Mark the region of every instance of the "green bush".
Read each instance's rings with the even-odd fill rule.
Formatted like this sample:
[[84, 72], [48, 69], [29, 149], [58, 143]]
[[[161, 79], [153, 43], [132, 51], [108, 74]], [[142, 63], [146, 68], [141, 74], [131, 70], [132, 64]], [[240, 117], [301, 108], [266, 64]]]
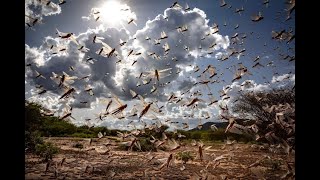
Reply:
[[260, 163], [263, 165], [267, 167], [271, 168], [272, 171], [279, 170], [281, 169], [282, 162], [280, 160], [276, 159], [265, 159]]
[[110, 134], [110, 130], [109, 130], [105, 127], [96, 127], [92, 128], [92, 130], [93, 134], [97, 135], [100, 131], [102, 134], [106, 133], [104, 134], [109, 135]]
[[128, 149], [128, 147], [124, 144], [120, 143], [120, 145], [119, 143], [116, 149], [118, 150], [125, 151], [129, 150]]
[[[162, 133], [164, 133], [169, 127], [165, 125], [161, 126], [160, 128], [152, 129], [154, 130], [146, 129], [145, 130], [145, 134], [143, 136], [147, 138], [150, 137], [151, 137], [151, 135], [157, 139], [161, 139], [162, 137]], [[166, 132], [167, 137], [170, 138], [171, 138], [171, 134], [168, 132]]]
[[282, 169], [280, 168], [281, 164], [281, 162], [276, 161], [274, 162], [273, 162], [271, 167], [273, 171]]
[[59, 149], [51, 143], [46, 142], [42, 144], [37, 144], [35, 148], [35, 151], [36, 155], [41, 156], [39, 157], [43, 158], [43, 161], [47, 162], [47, 161], [52, 159], [54, 155], [58, 153]]
[[117, 136], [117, 134], [118, 130], [110, 130], [110, 132], [109, 136]]
[[73, 137], [90, 138], [97, 137], [97, 134], [100, 132], [104, 133], [109, 136], [110, 135], [117, 136], [117, 130], [109, 130], [105, 127], [96, 127], [90, 128], [85, 125], [77, 127], [77, 126], [69, 122], [64, 120], [60, 120], [59, 117], [54, 116], [50, 117], [44, 116], [40, 112], [45, 109], [41, 105], [34, 103], [26, 102], [25, 107], [25, 128], [26, 134], [25, 132], [26, 137], [25, 138], [26, 142], [30, 141], [30, 132], [38, 131], [40, 134], [40, 136], [44, 136], [49, 137], [49, 136], [58, 137]]
[[[225, 129], [221, 128], [217, 129], [219, 130], [214, 131], [208, 130], [196, 131], [192, 131], [186, 132], [188, 131], [183, 131], [179, 130], [178, 132], [186, 136], [186, 139], [202, 140], [207, 141], [223, 141], [227, 139], [227, 137], [231, 139], [237, 140], [239, 142], [245, 142], [245, 143], [253, 141], [252, 136], [251, 136], [247, 134], [234, 134], [229, 132], [225, 133]], [[175, 138], [177, 138], [177, 135], [174, 135]]]
[[34, 152], [36, 148], [36, 145], [39, 144], [43, 144], [43, 140], [40, 135], [40, 132], [38, 131], [31, 132], [31, 133], [27, 131], [25, 131], [25, 148], [27, 148], [27, 151], [30, 152]]
[[32, 132], [39, 129], [39, 127], [41, 127], [43, 123], [43, 118], [41, 115], [41, 114], [40, 110], [44, 108], [41, 107], [41, 105], [34, 103], [30, 102], [26, 102], [25, 109], [25, 130], [29, 132]]
[[[145, 152], [154, 151], [156, 150], [155, 146], [151, 143], [149, 138], [140, 137], [139, 139], [138, 137], [141, 148], [141, 151]], [[129, 150], [129, 147], [124, 144], [120, 143], [117, 148], [119, 150]], [[132, 151], [140, 151], [140, 149], [134, 145], [133, 144]]]
[[51, 136], [58, 137], [72, 135], [70, 134], [76, 133], [77, 128], [75, 125], [63, 120], [60, 120], [54, 117], [50, 117], [45, 119], [44, 124], [41, 129], [44, 133], [45, 132], [44, 136]]
[[191, 138], [197, 140], [201, 139], [201, 133], [203, 133], [199, 131], [195, 131], [191, 133]]
[[[155, 146], [151, 143], [149, 138], [139, 138], [140, 145], [141, 147], [141, 151], [145, 152], [150, 151], [154, 151], [156, 150]], [[140, 151], [135, 145], [133, 148], [134, 151]]]
[[93, 134], [79, 133], [74, 133], [69, 136], [73, 137], [86, 138], [93, 138], [97, 137]]
[[73, 146], [74, 148], [83, 149], [84, 145], [83, 147], [83, 144], [82, 144], [78, 142], [79, 143], [74, 144]]
[[190, 151], [185, 151], [177, 153], [176, 159], [179, 160], [181, 160], [185, 163], [189, 161], [190, 160], [194, 160], [194, 158]]
[[168, 150], [166, 146], [159, 146], [157, 149], [164, 151], [167, 151]]
[[201, 135], [201, 139], [207, 141], [209, 141], [213, 140], [213, 136], [211, 132], [202, 132]]

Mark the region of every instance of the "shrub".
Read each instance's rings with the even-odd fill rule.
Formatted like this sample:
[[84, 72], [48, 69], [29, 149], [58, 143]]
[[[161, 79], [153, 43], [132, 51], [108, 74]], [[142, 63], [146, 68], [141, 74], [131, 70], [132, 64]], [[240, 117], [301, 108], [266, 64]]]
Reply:
[[78, 142], [72, 146], [75, 148], [82, 149], [83, 149], [83, 144], [82, 144]]
[[[145, 152], [148, 151], [155, 151], [156, 149], [152, 143], [151, 143], [149, 138], [139, 138], [140, 145], [141, 147], [141, 151]], [[140, 151], [135, 145], [133, 148], [134, 151]]]
[[43, 144], [43, 140], [40, 135], [40, 132], [36, 131], [30, 133], [29, 131], [25, 131], [25, 149], [26, 147], [29, 152], [34, 152], [36, 148], [36, 145], [39, 144]]
[[73, 137], [86, 138], [93, 138], [97, 137], [93, 134], [79, 133], [74, 133], [69, 136]]
[[42, 126], [43, 122], [40, 109], [43, 109], [41, 105], [31, 102], [26, 102], [25, 107], [25, 130], [29, 132], [32, 132], [36, 130], [40, 127]]
[[93, 134], [97, 134], [96, 135], [100, 132], [104, 134], [105, 132], [107, 136], [108, 134], [109, 136], [110, 132], [106, 127], [95, 127], [93, 128], [92, 129]]
[[190, 151], [185, 151], [177, 153], [176, 159], [179, 160], [181, 160], [185, 163], [189, 161], [190, 160], [194, 160], [194, 158]]
[[212, 133], [208, 132], [202, 132], [201, 135], [201, 139], [205, 140], [206, 141], [212, 140], [212, 136], [213, 138]]
[[275, 161], [273, 162], [271, 167], [273, 171], [278, 170], [280, 170], [281, 162], [277, 161]]
[[110, 130], [110, 135], [108, 136], [117, 136], [117, 134], [118, 130]]
[[69, 122], [52, 117], [53, 118], [47, 118], [45, 119], [43, 127], [41, 128], [42, 130], [43, 131], [47, 133], [44, 135], [48, 136], [61, 137], [70, 135], [77, 132], [76, 131], [77, 127]]
[[57, 154], [59, 149], [51, 143], [46, 142], [42, 144], [37, 144], [35, 148], [35, 151], [36, 155], [41, 156], [39, 157], [43, 158], [43, 161], [47, 162], [47, 161], [52, 159], [55, 154]]
[[[150, 151], [154, 151], [156, 150], [155, 146], [151, 143], [149, 138], [145, 138], [141, 137], [140, 136], [139, 141], [141, 149], [141, 151], [145, 152]], [[124, 144], [120, 143], [117, 148], [119, 150], [129, 150], [129, 147]], [[140, 151], [140, 149], [134, 145], [133, 144], [132, 151]]]
[[197, 140], [201, 139], [201, 132], [200, 131], [196, 131], [191, 133], [191, 138]]
[[120, 144], [122, 143], [118, 144], [117, 148], [115, 149], [119, 150], [126, 151], [128, 150], [128, 147], [124, 144]]
[[[278, 138], [261, 138], [260, 141], [268, 142], [270, 144], [277, 144], [282, 143], [283, 140], [287, 142], [290, 148], [294, 149], [295, 145], [294, 141], [295, 137], [295, 92], [292, 86], [288, 85], [282, 87], [260, 92], [261, 91], [253, 92], [243, 91], [238, 94], [235, 98], [238, 103], [234, 103], [230, 110], [234, 114], [241, 118], [235, 118], [238, 124], [242, 124], [249, 119], [251, 119], [251, 123], [255, 123], [259, 130], [258, 132], [251, 131], [247, 132], [252, 135], [258, 135], [262, 137], [267, 133], [271, 131], [273, 132], [273, 136]], [[230, 116], [230, 112], [226, 111], [224, 116]], [[277, 124], [286, 124], [285, 126]]]
[[165, 146], [159, 146], [157, 149], [164, 151], [167, 151], [167, 147]]
[[[149, 129], [145, 129], [145, 132], [143, 136], [146, 137], [150, 137], [151, 135], [156, 138], [159, 139], [163, 138], [162, 137], [162, 133], [164, 133], [169, 127], [165, 125], [161, 126], [160, 128], [156, 127], [155, 128], [151, 130]], [[171, 137], [170, 133], [166, 132], [167, 137], [170, 138], [171, 138]]]
[[280, 160], [276, 159], [266, 159], [262, 161], [261, 164], [265, 166], [270, 167], [272, 171], [279, 170], [281, 169], [282, 162]]

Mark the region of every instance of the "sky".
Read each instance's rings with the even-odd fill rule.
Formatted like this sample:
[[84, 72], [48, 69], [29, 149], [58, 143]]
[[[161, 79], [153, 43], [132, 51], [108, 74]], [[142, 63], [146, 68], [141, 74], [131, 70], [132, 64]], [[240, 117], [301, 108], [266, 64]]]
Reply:
[[[177, 5], [171, 7], [175, 1], [171, 0], [67, 0], [62, 5], [56, 0], [50, 2], [42, 0], [25, 0], [25, 99], [40, 103], [58, 116], [63, 116], [65, 108], [72, 107], [72, 124], [84, 125], [106, 126], [111, 129], [129, 129], [135, 127], [141, 127], [145, 124], [166, 124], [172, 129], [182, 129], [185, 122], [190, 126], [184, 129], [191, 129], [202, 123], [209, 121], [219, 121], [219, 104], [232, 106], [232, 102], [240, 89], [246, 91], [265, 91], [270, 89], [295, 84], [295, 40], [288, 41], [288, 37], [272, 38], [272, 32], [290, 32], [291, 36], [295, 34], [295, 10], [287, 21], [289, 4], [284, 1], [269, 0], [268, 5], [264, 4], [264, 0], [225, 0], [226, 5], [221, 8], [221, 0], [191, 0], [177, 1]], [[116, 99], [128, 106], [116, 116], [110, 114], [102, 120], [96, 117], [106, 109], [108, 102], [112, 101], [109, 112], [114, 112], [119, 106]], [[64, 73], [71, 78], [63, 83], [68, 88], [74, 88], [75, 92], [70, 97], [59, 99], [68, 89], [59, 87], [59, 78], [54, 78], [54, 74], [61, 77]], [[241, 63], [249, 72], [233, 82], [235, 74]], [[99, 56], [99, 51], [106, 44], [117, 51], [108, 58], [104, 49]], [[149, 102], [153, 102], [150, 109], [139, 119], [138, 117]], [[203, 72], [209, 65], [214, 68], [217, 75], [211, 76], [210, 71]], [[145, 104], [137, 96], [133, 100], [130, 89], [144, 98]], [[263, 18], [255, 23], [252, 18], [260, 12]], [[196, 96], [200, 100], [193, 105], [187, 106]], [[155, 70], [161, 72], [158, 81], [155, 75]], [[161, 32], [165, 32], [168, 37], [161, 39]], [[70, 38], [62, 38], [69, 33], [73, 33]], [[177, 99], [167, 101], [172, 94]], [[221, 90], [225, 90], [226, 95], [221, 97]], [[209, 79], [208, 85], [200, 84]], [[138, 116], [129, 117], [136, 111]], [[235, 9], [244, 9], [239, 14]], [[155, 41], [160, 39], [160, 44], [155, 45]], [[87, 92], [91, 87], [93, 95]], [[186, 11], [186, 3], [191, 8]], [[262, 66], [254, 66], [258, 61]], [[210, 105], [214, 99], [219, 101]], [[92, 41], [96, 34], [96, 43]], [[165, 50], [166, 43], [170, 46]], [[122, 47], [120, 42], [126, 42]], [[93, 57], [91, 61], [86, 60]], [[38, 93], [47, 90], [42, 94]], [[150, 83], [146, 84], [151, 79]]]

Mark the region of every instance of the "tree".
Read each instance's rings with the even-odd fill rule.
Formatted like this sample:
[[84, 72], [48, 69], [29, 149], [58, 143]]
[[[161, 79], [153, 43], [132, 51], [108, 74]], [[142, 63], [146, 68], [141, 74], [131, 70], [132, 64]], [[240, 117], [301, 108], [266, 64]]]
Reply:
[[25, 107], [25, 131], [32, 132], [38, 129], [38, 127], [41, 127], [43, 123], [41, 113], [41, 109], [42, 109], [41, 105], [39, 105], [35, 103], [30, 102], [26, 102]]
[[234, 118], [235, 122], [233, 126], [239, 125], [240, 129], [245, 132], [250, 134], [255, 135], [257, 140], [262, 140], [266, 141], [270, 144], [279, 144], [288, 152], [295, 148], [295, 91], [287, 88], [283, 88], [281, 89], [273, 89], [269, 91], [259, 92], [253, 92], [244, 91], [239, 93], [234, 102], [235, 102], [227, 113], [229, 118], [227, 119]]
[[275, 113], [273, 112], [267, 112], [264, 108], [264, 107], [279, 104], [285, 104], [287, 103], [295, 105], [295, 92], [287, 89], [272, 89], [274, 90], [263, 92], [240, 92], [239, 96], [235, 99], [236, 103], [233, 105], [232, 110], [235, 114], [236, 113], [242, 118], [250, 117], [250, 116], [263, 121], [269, 121], [275, 117]]

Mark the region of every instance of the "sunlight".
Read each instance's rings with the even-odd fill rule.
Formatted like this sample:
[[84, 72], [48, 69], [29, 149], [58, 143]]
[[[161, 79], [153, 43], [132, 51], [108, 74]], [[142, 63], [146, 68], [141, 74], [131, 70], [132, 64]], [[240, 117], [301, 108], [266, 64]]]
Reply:
[[112, 24], [116, 24], [121, 22], [122, 21], [127, 21], [127, 19], [129, 19], [131, 13], [129, 11], [129, 6], [118, 3], [120, 2], [112, 1], [107, 1], [107, 2], [103, 4], [101, 8], [99, 9], [101, 14], [101, 20], [104, 22]]

